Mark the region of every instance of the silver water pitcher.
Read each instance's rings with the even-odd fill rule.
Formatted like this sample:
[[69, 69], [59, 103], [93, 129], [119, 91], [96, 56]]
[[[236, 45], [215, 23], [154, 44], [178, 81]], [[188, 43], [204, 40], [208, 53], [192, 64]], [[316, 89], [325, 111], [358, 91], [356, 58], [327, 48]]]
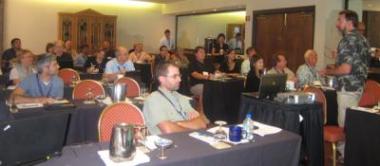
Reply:
[[135, 155], [136, 149], [135, 134], [135, 130], [134, 126], [126, 123], [121, 123], [117, 124], [113, 127], [112, 132], [110, 143], [110, 157], [112, 161], [117, 162], [128, 161], [132, 160]]
[[125, 101], [126, 95], [126, 84], [124, 83], [116, 83], [113, 88], [112, 93], [112, 98], [114, 103], [120, 102], [121, 101]]

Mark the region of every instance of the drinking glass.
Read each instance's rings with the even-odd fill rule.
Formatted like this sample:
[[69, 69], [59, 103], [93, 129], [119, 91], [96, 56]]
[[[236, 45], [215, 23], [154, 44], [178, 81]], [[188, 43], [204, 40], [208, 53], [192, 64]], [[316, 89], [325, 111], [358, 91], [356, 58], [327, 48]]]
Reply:
[[226, 139], [227, 137], [227, 133], [223, 130], [223, 126], [227, 124], [227, 122], [223, 121], [217, 121], [213, 122], [217, 125], [218, 125], [218, 129], [215, 132], [213, 136], [215, 139], [221, 141]]
[[161, 138], [159, 139], [158, 139], [154, 142], [156, 146], [160, 149], [160, 154], [158, 156], [159, 159], [163, 160], [167, 159], [167, 155], [166, 157], [164, 150], [165, 152], [165, 149], [169, 148], [173, 143], [173, 141], [169, 139]]

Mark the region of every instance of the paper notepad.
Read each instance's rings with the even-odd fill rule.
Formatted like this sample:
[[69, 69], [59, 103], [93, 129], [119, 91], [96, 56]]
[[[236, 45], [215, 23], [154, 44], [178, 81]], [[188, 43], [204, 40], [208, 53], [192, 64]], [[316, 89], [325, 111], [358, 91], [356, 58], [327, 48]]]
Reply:
[[145, 163], [150, 162], [150, 157], [148, 156], [138, 149], [136, 149], [135, 155], [133, 159], [130, 161], [119, 162], [117, 163], [111, 160], [110, 157], [109, 150], [97, 151], [99, 152], [97, 152], [100, 157], [105, 164], [105, 165], [110, 166], [133, 166]]
[[19, 109], [26, 109], [35, 108], [39, 108], [43, 107], [43, 104], [41, 103], [25, 103], [21, 104], [17, 104], [16, 107]]

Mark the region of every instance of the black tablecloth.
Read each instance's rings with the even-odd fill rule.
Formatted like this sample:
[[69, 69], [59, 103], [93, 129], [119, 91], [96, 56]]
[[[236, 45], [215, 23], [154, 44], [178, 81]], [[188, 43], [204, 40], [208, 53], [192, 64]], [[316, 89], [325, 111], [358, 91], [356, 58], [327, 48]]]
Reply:
[[336, 90], [332, 90], [326, 89], [322, 91], [324, 92], [327, 102], [327, 125], [338, 125], [337, 119], [338, 115], [338, 107], [337, 98], [337, 94]]
[[345, 166], [380, 166], [380, 156], [379, 158], [380, 150], [380, 115], [351, 109], [347, 109], [346, 115], [345, 126], [346, 139], [345, 152]]
[[[253, 143], [237, 145], [229, 149], [219, 150], [214, 149], [208, 144], [192, 138], [186, 133], [179, 133], [168, 135], [163, 135], [162, 137], [172, 139], [177, 147], [166, 150], [165, 154], [169, 157], [165, 160], [159, 160], [157, 157], [159, 151], [155, 150], [148, 154], [150, 157], [150, 162], [142, 165], [153, 165], [194, 166], [203, 165], [207, 166], [226, 165], [244, 165], [267, 166], [297, 166], [299, 161], [300, 137], [292, 133], [285, 131], [283, 131], [277, 134], [261, 137], [257, 136], [255, 142]], [[44, 165], [89, 165], [93, 166], [104, 165], [104, 164], [96, 152], [100, 150], [108, 149], [108, 143], [100, 143], [95, 144], [65, 147], [61, 156], [40, 164]]]
[[[68, 132], [66, 138], [65, 144], [68, 145], [81, 143], [92, 142], [98, 142], [98, 133], [97, 126], [99, 117], [101, 113], [105, 106], [100, 106], [97, 104], [84, 104], [80, 101], [74, 102], [76, 108], [63, 109], [70, 112], [70, 117], [68, 127]], [[28, 118], [34, 116], [38, 116], [44, 114], [50, 114], [55, 113], [61, 111], [61, 110], [48, 111], [43, 108], [35, 108], [33, 109], [27, 109], [21, 110], [17, 113], [9, 114], [8, 112], [8, 117], [5, 119], [13, 119]]]
[[149, 86], [151, 84], [152, 78], [152, 73], [151, 64], [144, 64], [138, 63], [134, 63], [135, 69], [140, 72], [141, 82], [145, 84], [145, 86]]
[[86, 73], [80, 73], [80, 78], [81, 80], [85, 80], [89, 79], [94, 80], [101, 81], [102, 79], [103, 74], [99, 73], [94, 74]]
[[233, 80], [221, 81], [208, 81], [204, 84], [203, 97], [203, 106], [205, 114], [210, 121], [212, 122], [216, 120], [222, 120], [226, 121], [230, 124], [238, 123], [238, 112], [240, 101], [240, 96], [244, 89], [244, 80], [232, 79]]
[[[308, 104], [292, 105], [279, 103], [274, 101], [264, 100], [260, 100], [256, 98], [248, 96], [242, 95], [239, 116], [239, 122], [244, 121], [245, 115], [249, 112], [253, 112], [253, 119], [263, 123], [270, 124], [295, 133], [299, 133], [302, 137], [302, 144], [301, 148], [302, 156], [305, 156], [309, 161], [309, 165], [316, 166], [321, 166], [324, 164], [323, 155], [323, 124], [322, 111], [321, 104]], [[299, 115], [301, 115], [303, 119], [301, 123]]]

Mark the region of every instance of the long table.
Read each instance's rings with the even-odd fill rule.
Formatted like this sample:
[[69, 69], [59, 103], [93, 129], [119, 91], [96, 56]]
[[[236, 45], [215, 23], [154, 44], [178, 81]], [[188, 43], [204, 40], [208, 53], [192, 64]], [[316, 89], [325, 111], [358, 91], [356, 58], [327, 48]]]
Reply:
[[[280, 131], [282, 132], [272, 135], [268, 135], [264, 137], [256, 136], [255, 142], [246, 144], [236, 145], [231, 148], [222, 150], [216, 150], [206, 143], [188, 136], [188, 132], [165, 135], [160, 136], [173, 140], [176, 147], [166, 150], [165, 149], [165, 154], [169, 157], [165, 160], [159, 160], [157, 157], [159, 150], [155, 150], [149, 153], [150, 162], [142, 165], [146, 165], [187, 166], [199, 166], [203, 165], [207, 166], [212, 165], [244, 165], [267, 166], [295, 166], [299, 165], [299, 158], [301, 138], [297, 135], [287, 131]], [[98, 143], [96, 144], [91, 144], [75, 146], [68, 146], [64, 148], [62, 156], [52, 159], [40, 164], [41, 165], [62, 165], [101, 166], [105, 165], [96, 152], [100, 150], [108, 149], [110, 143]]]
[[344, 164], [347, 166], [380, 166], [380, 156], [379, 158], [380, 150], [380, 115], [375, 113], [370, 113], [362, 111], [351, 109], [347, 109], [346, 115], [345, 126], [346, 139], [345, 150], [345, 159]]
[[[300, 134], [302, 137], [301, 160], [307, 159], [308, 165], [317, 166], [322, 166], [324, 163], [323, 154], [324, 150], [323, 145], [323, 126], [322, 109], [321, 104], [301, 104], [297, 105], [285, 104], [273, 101], [265, 100], [258, 99], [247, 94], [241, 96], [241, 102], [239, 114], [239, 121], [243, 121], [243, 120], [248, 112], [252, 112], [254, 120], [271, 125], [276, 126], [289, 131]], [[303, 121], [300, 121], [300, 116], [302, 116]]]

